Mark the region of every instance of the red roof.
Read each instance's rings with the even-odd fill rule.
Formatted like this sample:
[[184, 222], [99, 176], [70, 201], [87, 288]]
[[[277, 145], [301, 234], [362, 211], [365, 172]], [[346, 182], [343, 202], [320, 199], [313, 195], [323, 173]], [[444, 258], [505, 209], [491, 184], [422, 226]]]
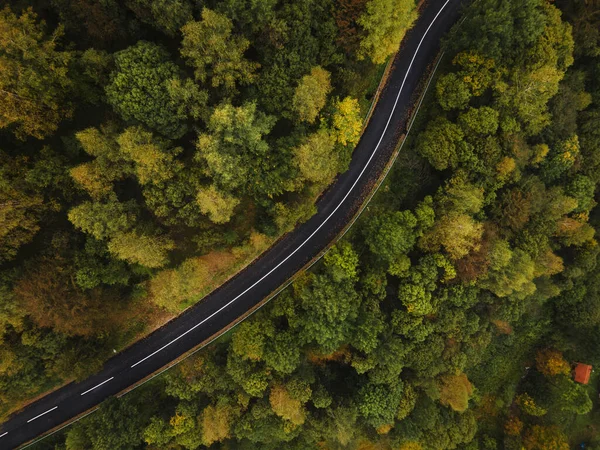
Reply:
[[592, 370], [592, 366], [587, 364], [577, 363], [574, 372], [574, 381], [584, 384], [588, 384]]

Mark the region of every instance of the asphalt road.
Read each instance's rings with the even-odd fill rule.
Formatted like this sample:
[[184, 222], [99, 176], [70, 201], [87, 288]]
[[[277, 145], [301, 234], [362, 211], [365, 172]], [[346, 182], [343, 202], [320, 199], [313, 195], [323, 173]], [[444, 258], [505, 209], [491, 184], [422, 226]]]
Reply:
[[386, 86], [383, 90], [367, 127], [354, 153], [350, 167], [320, 199], [317, 214], [277, 243], [254, 263], [200, 302], [161, 328], [108, 361], [101, 372], [81, 382], [69, 384], [45, 396], [9, 419], [0, 427], [0, 449], [14, 449], [93, 408], [108, 397], [117, 394], [164, 367], [183, 354], [213, 336], [244, 315], [283, 284], [328, 245], [355, 214], [390, 158], [400, 135], [406, 130], [408, 112], [416, 99], [417, 89], [439, 48], [440, 40], [458, 18], [461, 0], [429, 0], [412, 30], [408, 33], [396, 58]]

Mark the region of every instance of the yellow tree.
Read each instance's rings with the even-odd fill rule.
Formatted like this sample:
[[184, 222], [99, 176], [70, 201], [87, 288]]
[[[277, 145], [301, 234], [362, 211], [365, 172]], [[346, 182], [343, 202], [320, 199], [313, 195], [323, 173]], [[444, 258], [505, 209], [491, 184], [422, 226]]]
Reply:
[[333, 117], [333, 133], [337, 142], [344, 146], [349, 145], [355, 145], [358, 141], [360, 137], [362, 126], [362, 119], [360, 115], [360, 107], [357, 99], [351, 97], [347, 97], [336, 103], [336, 110]]
[[358, 20], [365, 32], [360, 44], [359, 56], [369, 58], [376, 64], [384, 63], [388, 57], [398, 51], [401, 42], [406, 32], [417, 17], [416, 0], [370, 0], [366, 5], [366, 10]]
[[450, 406], [454, 411], [463, 412], [468, 408], [468, 402], [470, 397], [473, 392], [473, 387], [464, 372], [456, 375], [443, 375], [438, 380], [438, 387], [440, 394], [440, 401], [443, 405]]
[[205, 408], [201, 415], [201, 421], [203, 433], [202, 438], [203, 445], [210, 446], [214, 443], [223, 441], [231, 436], [231, 427], [238, 412], [235, 408], [229, 405], [216, 403], [216, 405], [210, 405]]
[[534, 425], [527, 431], [523, 441], [524, 448], [527, 450], [569, 450], [570, 447], [565, 436], [557, 426], [546, 426]]
[[271, 388], [269, 399], [273, 411], [279, 416], [295, 425], [299, 425], [303, 424], [306, 418], [306, 413], [301, 401], [293, 398], [287, 389], [282, 385], [276, 385]]
[[554, 349], [546, 348], [548, 349], [539, 350], [536, 355], [536, 366], [537, 370], [546, 376], [550, 377], [562, 374], [568, 376], [570, 373], [570, 367], [568, 363], [564, 358], [562, 352]]
[[235, 207], [241, 202], [236, 197], [221, 191], [213, 184], [206, 188], [199, 189], [196, 199], [202, 213], [208, 215], [211, 221], [217, 224], [221, 224], [229, 222], [233, 214]]
[[337, 161], [338, 155], [334, 153], [335, 142], [332, 136], [325, 130], [321, 130], [307, 137], [304, 143], [295, 149], [295, 153], [294, 160], [304, 179], [316, 183], [322, 183], [327, 184], [332, 181], [338, 171], [338, 166]]
[[150, 268], [158, 268], [164, 266], [168, 261], [168, 251], [174, 249], [174, 243], [171, 239], [161, 236], [150, 236], [134, 231], [119, 233], [110, 240], [108, 244], [108, 250], [118, 258], [132, 263], [141, 265]]

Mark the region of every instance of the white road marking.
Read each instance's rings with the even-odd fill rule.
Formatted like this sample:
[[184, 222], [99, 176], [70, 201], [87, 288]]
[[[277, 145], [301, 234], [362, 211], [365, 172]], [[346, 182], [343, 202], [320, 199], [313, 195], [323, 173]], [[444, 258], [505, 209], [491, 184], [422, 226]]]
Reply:
[[413, 64], [417, 54], [426, 36], [434, 23], [450, 1], [446, 1], [436, 15], [426, 30], [420, 41], [409, 65], [385, 127], [376, 146], [367, 162], [350, 188], [341, 201], [325, 220], [292, 252], [283, 260], [253, 284], [216, 311], [180, 335], [158, 349], [137, 362], [130, 367], [133, 368], [155, 355], [185, 336], [222, 311], [248, 292], [261, 282], [293, 256], [297, 252], [317, 233], [338, 210], [350, 194], [366, 170], [377, 151], [389, 127], [391, 120]]
[[80, 394], [81, 396], [85, 395], [90, 392], [97, 388], [114, 379], [114, 377], [112, 377], [108, 379], [91, 388]]
[[31, 419], [26, 422], [29, 423], [51, 412], [57, 409], [59, 407], [57, 406], [54, 407], [43, 413], [38, 415]]
[[0, 435], [0, 439], [1, 438], [7, 435], [8, 433], [9, 432], [4, 432], [4, 433]]

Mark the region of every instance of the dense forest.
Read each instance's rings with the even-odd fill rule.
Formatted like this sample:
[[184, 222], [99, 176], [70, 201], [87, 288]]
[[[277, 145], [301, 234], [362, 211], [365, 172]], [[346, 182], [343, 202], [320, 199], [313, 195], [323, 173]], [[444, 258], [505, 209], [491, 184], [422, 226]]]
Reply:
[[[587, 385], [573, 381], [572, 369], [577, 362], [600, 367], [600, 250], [594, 234], [600, 226], [596, 197], [600, 176], [600, 2], [596, 0], [475, 0], [445, 42], [445, 53], [413, 128], [388, 178], [358, 222], [318, 263], [267, 305], [210, 346], [126, 396], [104, 402], [99, 411], [37, 445], [38, 449], [72, 450], [155, 449], [329, 449], [386, 450], [452, 449], [565, 450], [584, 444], [587, 449], [600, 448], [600, 408], [596, 373]], [[112, 331], [122, 319], [135, 323], [157, 319], [157, 307], [175, 313], [199, 287], [192, 280], [212, 262], [200, 255], [246, 245], [279, 234], [310, 214], [316, 195], [347, 163], [378, 68], [394, 50], [416, 13], [414, 4], [402, 0], [257, 2], [226, 1], [200, 9], [181, 0], [103, 2], [55, 1], [39, 9], [59, 26], [44, 29], [33, 11], [2, 12], [4, 34], [29, 29], [27, 59], [3, 49], [1, 64], [21, 64], [32, 85], [12, 100], [38, 96], [50, 105], [36, 111], [4, 105], [9, 144], [3, 149], [2, 192], [10, 209], [4, 214], [2, 296], [4, 336], [0, 383], [3, 403], [13, 402], [41, 378], [50, 384], [79, 366], [82, 373], [101, 358], [86, 346], [126, 338]], [[153, 96], [164, 108], [141, 106], [123, 86], [135, 84], [137, 70], [151, 70], [162, 87]], [[202, 44], [208, 33], [232, 55], [223, 66]], [[76, 45], [105, 46], [86, 51], [65, 46], [70, 34], [89, 37]], [[15, 36], [0, 44], [11, 50]], [[168, 106], [173, 109], [163, 117], [154, 117]], [[90, 10], [101, 18], [88, 23]], [[189, 240], [198, 244], [190, 256]]]
[[95, 372], [110, 355], [157, 327], [219, 285], [294, 226], [314, 214], [316, 198], [348, 164], [388, 57], [396, 52], [407, 28], [417, 15], [413, 0], [393, 1], [251, 0], [14, 0], [0, 8], [0, 419], [51, 387]]

